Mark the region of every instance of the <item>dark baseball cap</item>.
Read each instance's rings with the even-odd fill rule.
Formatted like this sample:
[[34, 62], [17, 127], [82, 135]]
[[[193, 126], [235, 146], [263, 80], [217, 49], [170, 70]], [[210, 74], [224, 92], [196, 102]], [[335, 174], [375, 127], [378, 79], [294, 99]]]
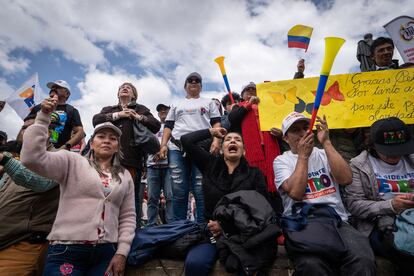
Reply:
[[185, 85], [190, 78], [196, 78], [200, 80], [200, 84], [202, 84], [202, 78], [200, 74], [196, 72], [193, 72], [189, 74], [186, 78], [185, 84], [183, 85]]
[[371, 127], [371, 138], [374, 145], [376, 151], [382, 154], [390, 156], [401, 156], [409, 154], [414, 153], [414, 142], [412, 139], [410, 130], [404, 122], [398, 118], [394, 117], [384, 118], [373, 123]]
[[171, 107], [161, 103], [156, 106], [156, 111], [158, 112], [163, 109], [168, 109]]

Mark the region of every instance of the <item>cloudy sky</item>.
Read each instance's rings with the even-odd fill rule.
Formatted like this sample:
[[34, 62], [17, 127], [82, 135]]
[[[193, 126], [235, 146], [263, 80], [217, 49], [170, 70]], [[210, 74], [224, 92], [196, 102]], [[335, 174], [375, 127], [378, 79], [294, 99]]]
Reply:
[[[232, 90], [239, 91], [242, 85], [251, 81], [280, 80], [291, 79], [295, 71], [298, 58], [306, 58], [306, 76], [318, 76], [324, 52], [324, 36], [340, 36], [347, 41], [339, 53], [332, 70], [332, 74], [355, 72], [359, 70], [359, 64], [355, 57], [357, 42], [369, 31], [376, 37], [386, 35], [383, 25], [399, 15], [414, 16], [414, 7], [411, 0], [368, 0], [364, 1], [318, 0], [309, 1], [273, 0], [213, 0], [209, 1], [195, 0], [120, 1], [76, 0], [57, 1], [51, 0], [2, 0], [0, 12], [0, 100], [5, 98], [38, 71], [40, 84], [45, 92], [47, 82], [59, 79], [67, 80], [73, 89], [69, 102], [79, 109], [85, 129], [90, 135], [92, 127], [91, 119], [102, 107], [118, 103], [116, 96], [118, 86], [125, 81], [134, 83], [139, 91], [139, 102], [154, 110], [157, 103], [169, 103], [175, 98], [184, 96], [183, 86], [186, 75], [197, 70], [203, 77], [204, 97], [222, 97], [225, 89], [218, 67], [213, 61], [216, 56], [224, 55], [227, 72]], [[310, 25], [314, 28], [308, 52], [287, 48], [287, 31], [296, 24]], [[6, 130], [11, 138], [15, 136], [22, 122], [13, 110], [7, 106], [0, 114], [0, 129]], [[394, 57], [400, 58], [397, 52]]]

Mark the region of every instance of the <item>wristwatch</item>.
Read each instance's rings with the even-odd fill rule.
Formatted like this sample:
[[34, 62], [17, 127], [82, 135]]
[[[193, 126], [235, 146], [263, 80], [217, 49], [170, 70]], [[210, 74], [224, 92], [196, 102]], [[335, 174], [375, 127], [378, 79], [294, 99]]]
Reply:
[[65, 146], [67, 150], [70, 150], [72, 146], [70, 143], [66, 143]]

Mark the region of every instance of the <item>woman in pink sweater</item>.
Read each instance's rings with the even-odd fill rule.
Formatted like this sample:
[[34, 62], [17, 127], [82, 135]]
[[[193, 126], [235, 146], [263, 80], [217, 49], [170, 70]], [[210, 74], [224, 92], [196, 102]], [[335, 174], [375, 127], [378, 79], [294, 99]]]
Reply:
[[96, 126], [91, 141], [91, 150], [87, 158], [65, 150], [54, 152], [46, 152], [46, 146], [48, 135], [49, 115], [56, 108], [57, 98], [48, 98], [42, 102], [41, 110], [37, 115], [35, 122], [25, 133], [25, 142], [22, 149], [21, 160], [24, 165], [40, 175], [54, 180], [60, 184], [60, 202], [55, 222], [48, 238], [50, 242], [45, 268], [43, 275], [123, 275], [126, 261], [135, 232], [136, 220], [134, 198], [134, 186], [130, 173], [119, 164], [119, 144], [121, 132], [116, 126], [108, 122]]

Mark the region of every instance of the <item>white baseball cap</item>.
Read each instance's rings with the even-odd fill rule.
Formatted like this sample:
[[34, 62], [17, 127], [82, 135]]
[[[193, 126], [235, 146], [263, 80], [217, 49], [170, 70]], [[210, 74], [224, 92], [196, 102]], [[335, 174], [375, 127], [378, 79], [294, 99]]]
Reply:
[[70, 87], [68, 83], [64, 80], [55, 80], [57, 81], [47, 83], [47, 87], [50, 89], [51, 89], [55, 86], [60, 86], [58, 87], [66, 88], [69, 92], [70, 94]]
[[119, 136], [123, 135], [122, 134], [122, 131], [116, 126], [110, 122], [106, 122], [96, 125], [95, 130], [94, 128], [93, 136], [95, 136], [100, 130], [105, 129], [111, 129]]
[[295, 122], [300, 121], [305, 121], [309, 122], [311, 120], [301, 113], [297, 112], [292, 112], [289, 114], [283, 119], [282, 124], [282, 129], [283, 135], [286, 135], [286, 133], [288, 130]]

